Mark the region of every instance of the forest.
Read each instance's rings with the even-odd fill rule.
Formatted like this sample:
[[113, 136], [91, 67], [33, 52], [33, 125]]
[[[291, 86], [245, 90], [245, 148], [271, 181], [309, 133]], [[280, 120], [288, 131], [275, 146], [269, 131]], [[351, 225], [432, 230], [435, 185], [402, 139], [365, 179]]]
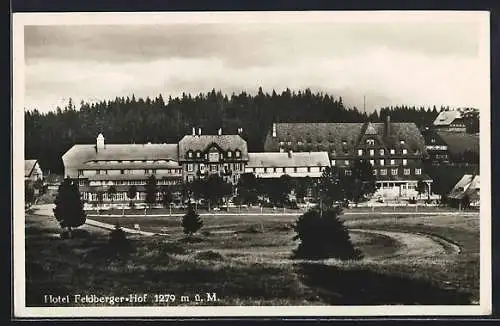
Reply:
[[294, 91], [287, 89], [279, 93], [273, 90], [271, 94], [264, 93], [261, 87], [254, 96], [245, 92], [228, 95], [214, 89], [206, 94], [183, 94], [178, 97], [163, 98], [161, 94], [154, 98], [118, 97], [112, 100], [93, 103], [81, 102], [78, 107], [70, 98], [65, 107], [44, 113], [38, 110], [25, 111], [25, 158], [37, 158], [45, 173], [63, 173], [61, 156], [75, 144], [93, 144], [98, 133], [102, 131], [108, 143], [167, 143], [178, 142], [183, 135], [191, 133], [192, 127], [201, 128], [203, 134], [215, 134], [221, 127], [224, 133], [236, 133], [237, 128], [243, 128], [242, 136], [247, 140], [249, 151], [262, 151], [265, 137], [273, 122], [361, 122], [366, 121], [379, 122], [384, 120], [386, 115], [390, 114], [392, 122], [414, 122], [420, 127], [430, 125], [440, 111], [447, 108], [403, 106], [378, 108], [367, 113], [362, 108], [348, 107], [343, 103], [342, 98], [319, 92], [314, 93], [309, 89]]

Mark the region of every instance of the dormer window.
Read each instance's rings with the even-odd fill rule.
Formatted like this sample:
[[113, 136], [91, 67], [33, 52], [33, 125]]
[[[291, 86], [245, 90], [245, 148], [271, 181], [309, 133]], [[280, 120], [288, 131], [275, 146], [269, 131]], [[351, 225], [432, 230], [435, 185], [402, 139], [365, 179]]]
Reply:
[[375, 143], [374, 139], [367, 139], [366, 142], [367, 145], [369, 145], [373, 146]]
[[403, 139], [401, 139], [400, 142], [400, 144], [405, 144], [405, 140]]
[[407, 149], [403, 149], [402, 152], [402, 154], [407, 154]]
[[238, 150], [235, 151], [235, 155], [238, 159], [241, 155], [241, 152]]
[[363, 154], [363, 149], [358, 149], [358, 156], [362, 156]]
[[232, 152], [230, 151], [227, 152], [227, 157], [230, 158], [232, 157]]
[[345, 146], [347, 145], [347, 141], [346, 140], [342, 140], [342, 145]]
[[390, 154], [395, 154], [395, 149], [390, 149]]
[[432, 138], [431, 141], [431, 143], [435, 143], [436, 142], [435, 138]]
[[193, 152], [192, 151], [188, 151], [187, 155], [188, 153], [188, 158], [192, 158], [193, 156]]
[[385, 152], [384, 149], [380, 149], [379, 152], [380, 155], [383, 156]]
[[201, 153], [199, 152], [200, 151], [196, 152], [196, 157], [199, 158], [201, 157]]

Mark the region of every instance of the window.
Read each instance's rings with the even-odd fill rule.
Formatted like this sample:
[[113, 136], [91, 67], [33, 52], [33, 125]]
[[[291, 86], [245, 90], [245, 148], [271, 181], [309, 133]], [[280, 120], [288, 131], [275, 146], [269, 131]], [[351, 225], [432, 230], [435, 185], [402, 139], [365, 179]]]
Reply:
[[344, 163], [345, 166], [349, 166], [349, 160], [345, 160]]
[[336, 160], [331, 160], [331, 165], [334, 166], [336, 165]]
[[277, 168], [275, 166], [273, 169], [274, 174], [275, 173], [277, 172]]
[[380, 160], [379, 164], [380, 162], [380, 166], [384, 166], [385, 164], [385, 160], [384, 159], [380, 159]]
[[374, 139], [367, 139], [366, 142], [367, 145], [372, 145], [373, 146], [375, 142], [374, 143]]
[[193, 154], [192, 151], [188, 151], [188, 158], [192, 158]]
[[407, 149], [403, 149], [402, 152], [403, 154], [407, 154]]
[[197, 152], [196, 155], [197, 158], [200, 158], [201, 157], [201, 153], [199, 152]]
[[435, 138], [432, 138], [431, 141], [431, 143], [435, 143], [436, 142]]
[[235, 155], [238, 159], [241, 155], [241, 152], [238, 150], [236, 150]]
[[393, 175], [397, 175], [398, 173], [398, 169], [391, 169], [391, 174]]
[[96, 175], [99, 175], [101, 171], [100, 170], [96, 170]]
[[400, 144], [405, 144], [405, 140], [403, 139], [401, 139], [400, 142]]
[[390, 165], [395, 165], [395, 160], [393, 159], [390, 160]]
[[219, 161], [219, 153], [217, 152], [213, 152], [209, 153], [209, 161], [211, 162], [215, 162]]
[[78, 176], [83, 176], [83, 170], [78, 170]]
[[363, 154], [363, 150], [362, 149], [358, 149], [358, 156], [362, 156]]
[[124, 169], [120, 170], [120, 174], [124, 174], [124, 170], [122, 170]]
[[395, 154], [395, 149], [390, 149], [390, 154]]
[[267, 173], [268, 172], [268, 168], [264, 168], [264, 173]]
[[384, 149], [380, 149], [379, 152], [380, 155], [383, 156], [385, 152]]
[[233, 157], [232, 156], [232, 152], [230, 151], [228, 151], [227, 156], [229, 158]]
[[187, 164], [187, 170], [188, 172], [192, 172], [193, 170], [193, 164]]
[[373, 175], [377, 175], [377, 171], [378, 173], [377, 169], [374, 169], [373, 171]]
[[407, 159], [403, 159], [402, 162], [405, 167], [407, 164]]
[[421, 175], [421, 169], [420, 168], [416, 168], [415, 171], [415, 175]]
[[347, 141], [346, 140], [342, 140], [342, 145], [345, 146], [347, 145]]
[[307, 167], [307, 172], [311, 172], [311, 168], [309, 167]]
[[156, 169], [152, 169], [151, 172], [152, 174], [156, 174], [157, 170]]
[[348, 176], [350, 176], [352, 173], [350, 169], [346, 169], [345, 171], [345, 175]]
[[375, 165], [375, 161], [374, 160], [370, 160], [370, 163], [373, 167]]
[[187, 181], [190, 182], [192, 182], [194, 180], [194, 176], [192, 175], [188, 175], [187, 177]]
[[210, 168], [211, 172], [216, 172], [218, 171], [218, 167], [217, 164], [212, 164]]
[[256, 173], [254, 172], [256, 172], [256, 168], [252, 168], [252, 172]]
[[372, 149], [370, 149], [369, 154], [370, 152], [370, 156], [374, 156], [374, 150]]
[[381, 169], [380, 171], [380, 175], [387, 175], [387, 170], [385, 169]]

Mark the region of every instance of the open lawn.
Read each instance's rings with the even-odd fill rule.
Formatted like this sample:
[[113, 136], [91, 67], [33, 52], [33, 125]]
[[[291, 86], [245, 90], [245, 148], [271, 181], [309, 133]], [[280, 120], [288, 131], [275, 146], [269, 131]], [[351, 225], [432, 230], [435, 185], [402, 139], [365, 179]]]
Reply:
[[26, 216], [26, 230], [27, 306], [44, 306], [43, 294], [65, 295], [69, 294], [126, 295], [133, 293], [162, 293], [166, 291], [177, 296], [216, 293], [218, 301], [193, 302], [175, 302], [171, 304], [252, 305], [370, 305], [395, 304], [462, 304], [477, 303], [479, 294], [479, 215], [471, 216], [424, 215], [378, 216], [375, 211], [373, 215], [343, 215], [344, 221], [351, 231], [351, 239], [362, 251], [365, 257], [362, 261], [341, 262], [333, 259], [321, 261], [294, 260], [289, 257], [298, 243], [293, 241], [295, 216], [203, 216], [204, 227], [189, 240], [185, 237], [180, 226], [181, 218], [176, 216], [154, 217], [150, 216], [118, 217], [103, 216], [91, 218], [102, 222], [130, 227], [139, 223], [141, 230], [162, 234], [154, 236], [127, 235], [137, 250], [125, 260], [109, 260], [105, 256], [109, 231], [85, 226], [85, 235], [75, 239], [57, 239], [59, 229], [54, 218], [31, 214]]

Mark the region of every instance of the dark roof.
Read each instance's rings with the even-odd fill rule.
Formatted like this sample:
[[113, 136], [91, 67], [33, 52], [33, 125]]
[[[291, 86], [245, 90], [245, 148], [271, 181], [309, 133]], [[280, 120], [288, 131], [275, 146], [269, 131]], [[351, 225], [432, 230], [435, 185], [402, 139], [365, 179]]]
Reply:
[[248, 158], [247, 142], [239, 135], [185, 135], [179, 142], [179, 159], [182, 160], [185, 156], [186, 153], [190, 150], [194, 152], [199, 151], [203, 152], [209, 149], [210, 146], [214, 144], [216, 145], [225, 152], [230, 151], [241, 150], [241, 158], [246, 161]]
[[[413, 123], [397, 123], [391, 122], [389, 126], [389, 134], [385, 134], [385, 123], [276, 123], [276, 138], [272, 137], [272, 132], [268, 133], [265, 143], [265, 151], [278, 151], [280, 146], [280, 141], [285, 149], [291, 149], [297, 152], [302, 151], [331, 151], [343, 152], [345, 146], [351, 155], [355, 155], [356, 147], [365, 133], [382, 141], [386, 148], [393, 148], [395, 149], [406, 148], [410, 151], [417, 150], [421, 153], [425, 152], [425, 144], [424, 139], [417, 126]], [[401, 139], [405, 141], [404, 144], [400, 144]], [[345, 140], [346, 146], [342, 145]]]
[[466, 133], [449, 132], [443, 131], [437, 131], [437, 133], [443, 140], [448, 146], [448, 150], [453, 154], [462, 153], [467, 150], [479, 153], [480, 145], [480, 138], [478, 135]]
[[296, 152], [289, 154], [290, 153], [270, 152], [265, 152], [261, 153], [249, 153], [249, 160], [246, 166], [250, 168], [265, 167], [308, 167], [329, 166], [330, 164], [328, 154], [327, 152]]
[[[442, 138], [435, 130], [431, 129], [427, 128], [429, 129], [426, 129], [421, 132], [423, 137], [424, 137], [425, 143], [427, 145], [447, 145], [447, 144]], [[434, 142], [432, 141], [434, 138]]]

